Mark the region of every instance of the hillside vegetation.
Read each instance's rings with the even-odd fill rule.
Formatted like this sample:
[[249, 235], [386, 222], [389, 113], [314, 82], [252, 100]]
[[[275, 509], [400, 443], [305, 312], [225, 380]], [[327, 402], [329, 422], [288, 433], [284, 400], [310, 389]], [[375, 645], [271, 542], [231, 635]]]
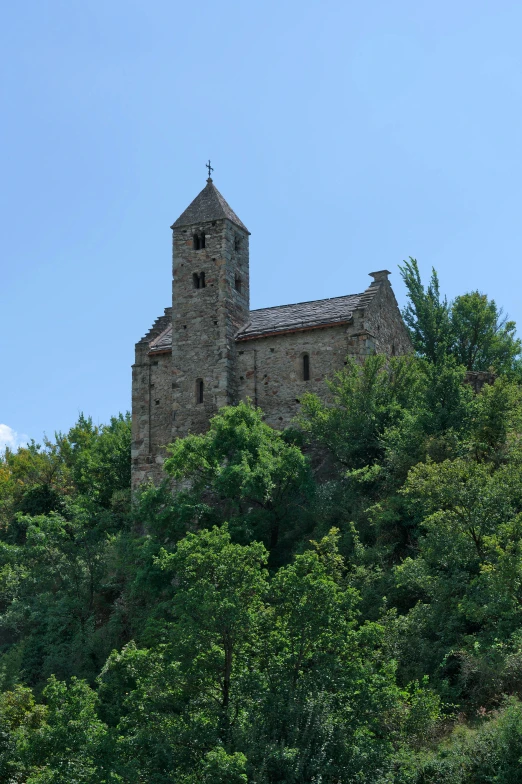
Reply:
[[[101, 428], [82, 415], [69, 432], [0, 457], [0, 781], [9, 784], [431, 784], [516, 784], [522, 780], [522, 391], [516, 328], [486, 296], [474, 291], [449, 302], [441, 297], [435, 272], [425, 288], [413, 259], [401, 268], [410, 298], [404, 314], [416, 354], [402, 358], [369, 357], [363, 367], [350, 361], [331, 382], [333, 405], [306, 394], [296, 426], [280, 433], [263, 424], [262, 413], [247, 403], [220, 410], [204, 435], [190, 435], [171, 446], [162, 487], [145, 486], [130, 504], [130, 418], [120, 415]], [[493, 370], [495, 380], [476, 394], [465, 381], [466, 371]]]

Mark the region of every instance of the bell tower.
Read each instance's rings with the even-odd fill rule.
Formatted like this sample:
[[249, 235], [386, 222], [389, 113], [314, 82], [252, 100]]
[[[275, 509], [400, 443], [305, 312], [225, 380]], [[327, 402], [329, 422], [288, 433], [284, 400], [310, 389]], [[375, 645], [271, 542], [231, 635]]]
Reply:
[[204, 431], [208, 425], [208, 420], [220, 407], [238, 402], [235, 334], [249, 319], [249, 232], [216, 188], [210, 176], [205, 187], [171, 227], [173, 231], [172, 340], [172, 438]]

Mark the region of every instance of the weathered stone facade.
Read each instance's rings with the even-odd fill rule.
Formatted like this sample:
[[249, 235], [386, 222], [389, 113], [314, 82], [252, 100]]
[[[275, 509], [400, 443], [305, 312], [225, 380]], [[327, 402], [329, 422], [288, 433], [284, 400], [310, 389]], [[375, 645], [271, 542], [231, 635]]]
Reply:
[[386, 271], [370, 273], [374, 282], [361, 294], [251, 311], [249, 307], [249, 232], [209, 179], [205, 188], [173, 225], [173, 276], [172, 303], [136, 347], [132, 399], [133, 437], [132, 471], [134, 488], [147, 479], [160, 481], [167, 444], [191, 432], [204, 432], [212, 415], [221, 407], [249, 398], [264, 411], [267, 423], [276, 428], [288, 426], [298, 411], [300, 398], [308, 390], [327, 399], [329, 389], [324, 381], [345, 364], [347, 356], [361, 359], [375, 351], [397, 356], [412, 350]]

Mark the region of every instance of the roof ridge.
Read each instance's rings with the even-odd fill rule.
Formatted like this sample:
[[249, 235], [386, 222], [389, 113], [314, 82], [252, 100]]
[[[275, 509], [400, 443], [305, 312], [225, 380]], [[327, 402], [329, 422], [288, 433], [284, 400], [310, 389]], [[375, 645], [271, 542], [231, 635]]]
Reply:
[[265, 310], [271, 310], [279, 308], [290, 307], [294, 307], [298, 305], [311, 304], [321, 302], [327, 302], [340, 299], [344, 299], [350, 297], [362, 297], [366, 292], [361, 293], [342, 295], [335, 297], [325, 298], [313, 300], [304, 301], [295, 303], [287, 303], [283, 305], [271, 306], [250, 310], [250, 313], [253, 313]]

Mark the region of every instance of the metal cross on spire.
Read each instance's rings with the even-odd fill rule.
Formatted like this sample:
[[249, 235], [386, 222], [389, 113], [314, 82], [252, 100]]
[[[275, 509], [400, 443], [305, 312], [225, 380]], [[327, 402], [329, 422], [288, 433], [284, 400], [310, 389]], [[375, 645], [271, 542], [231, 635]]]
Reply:
[[211, 167], [211, 163], [209, 158], [208, 164], [207, 162], [206, 166], [208, 170], [208, 178], [211, 179], [211, 172], [214, 171], [213, 167]]

